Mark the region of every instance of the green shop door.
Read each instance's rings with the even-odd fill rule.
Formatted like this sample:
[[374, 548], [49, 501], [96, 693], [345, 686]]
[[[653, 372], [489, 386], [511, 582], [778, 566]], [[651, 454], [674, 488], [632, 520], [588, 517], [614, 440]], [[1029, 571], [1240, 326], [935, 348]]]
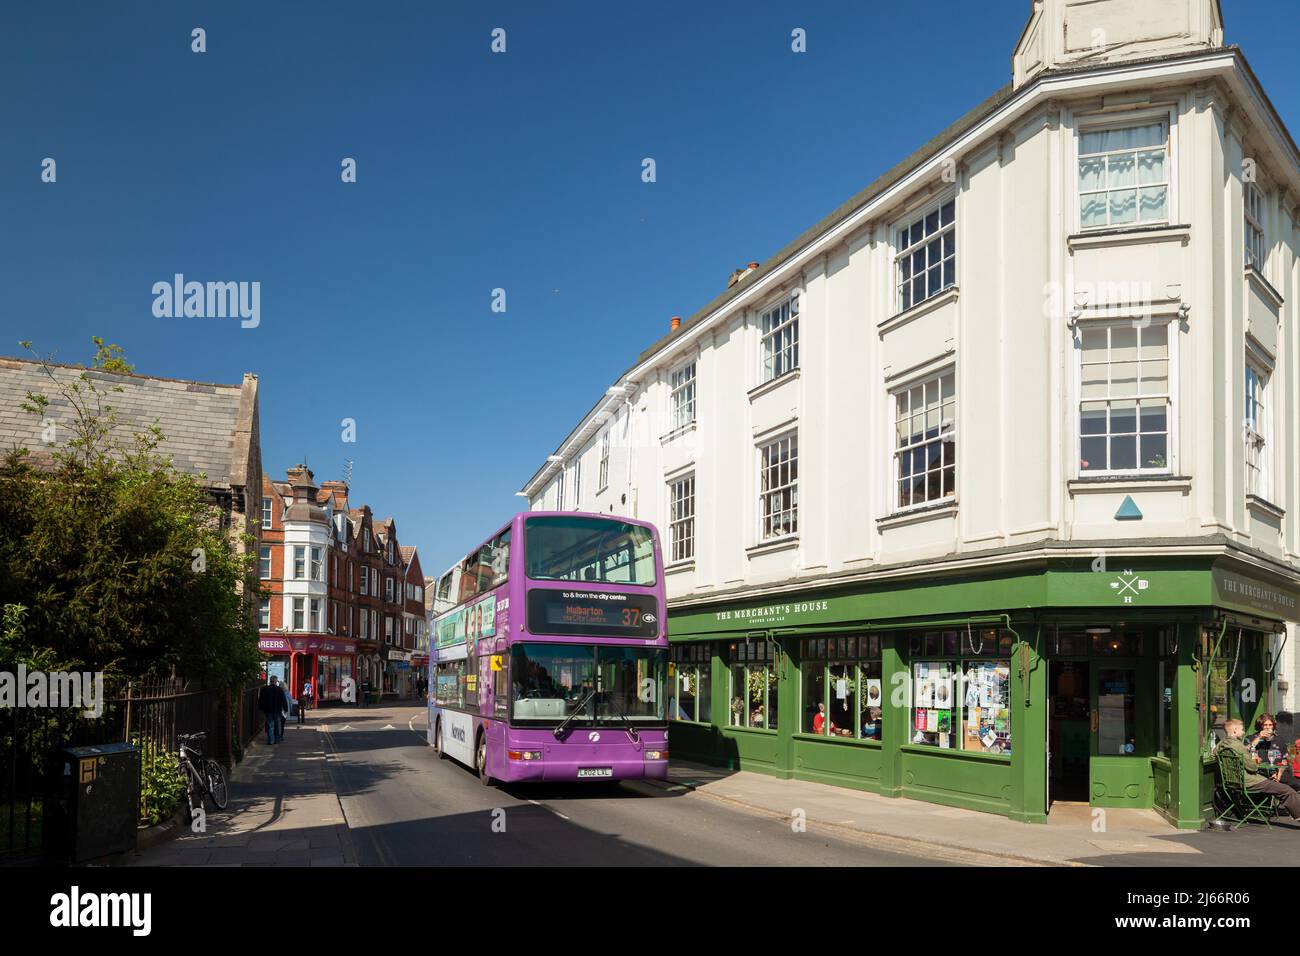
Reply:
[[1089, 769], [1092, 750], [1091, 741], [1092, 686], [1090, 680], [1090, 663], [1085, 660], [1052, 660], [1050, 664], [1048, 727], [1048, 802], [1071, 802], [1086, 803], [1089, 798]]
[[1089, 801], [1093, 806], [1123, 808], [1146, 808], [1152, 806], [1153, 776], [1151, 761], [1156, 745], [1157, 692], [1150, 660], [1134, 659], [1095, 659], [1089, 663], [1092, 692]]

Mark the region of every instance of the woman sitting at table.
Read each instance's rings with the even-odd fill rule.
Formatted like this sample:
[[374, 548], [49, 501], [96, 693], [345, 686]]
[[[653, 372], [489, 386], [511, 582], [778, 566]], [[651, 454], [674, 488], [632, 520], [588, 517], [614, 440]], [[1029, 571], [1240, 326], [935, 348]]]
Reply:
[[1273, 714], [1263, 713], [1256, 718], [1255, 725], [1257, 733], [1246, 739], [1245, 745], [1257, 764], [1278, 768], [1281, 772], [1277, 779], [1295, 790], [1300, 791], [1300, 781], [1296, 780], [1291, 770], [1290, 762], [1286, 760], [1285, 746], [1276, 732], [1276, 719]]

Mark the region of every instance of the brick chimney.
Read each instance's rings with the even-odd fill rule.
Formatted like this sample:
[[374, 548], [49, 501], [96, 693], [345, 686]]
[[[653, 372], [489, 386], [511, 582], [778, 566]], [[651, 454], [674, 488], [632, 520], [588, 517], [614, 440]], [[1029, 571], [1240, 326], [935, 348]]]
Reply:
[[348, 499], [349, 487], [348, 482], [341, 480], [325, 480], [320, 483], [320, 489], [329, 493], [332, 497], [335, 503], [336, 508], [341, 509], [345, 507]]
[[760, 264], [757, 262], [749, 262], [745, 268], [735, 270], [730, 276], [726, 287], [729, 289], [741, 281], [758, 268]]

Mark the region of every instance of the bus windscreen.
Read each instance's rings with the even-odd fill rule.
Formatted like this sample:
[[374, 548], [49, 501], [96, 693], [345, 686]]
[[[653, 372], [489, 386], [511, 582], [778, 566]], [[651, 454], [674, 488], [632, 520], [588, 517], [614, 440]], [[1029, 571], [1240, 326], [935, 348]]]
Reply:
[[567, 515], [525, 518], [525, 545], [527, 576], [533, 580], [653, 586], [655, 582], [654, 540], [650, 529], [615, 519]]

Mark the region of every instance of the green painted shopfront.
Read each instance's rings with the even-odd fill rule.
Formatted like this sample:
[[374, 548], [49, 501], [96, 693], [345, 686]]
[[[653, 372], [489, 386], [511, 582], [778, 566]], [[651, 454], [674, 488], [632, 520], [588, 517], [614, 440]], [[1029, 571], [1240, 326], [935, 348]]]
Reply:
[[1211, 812], [1215, 769], [1211, 754], [1229, 716], [1247, 721], [1279, 705], [1276, 666], [1288, 622], [1296, 621], [1300, 590], [1293, 570], [1232, 546], [1173, 556], [1126, 554], [1124, 547], [1058, 556], [1040, 551], [1031, 559], [1011, 554], [969, 570], [913, 568], [856, 581], [674, 603], [670, 615], [670, 735], [673, 757], [990, 812], [1027, 822], [1044, 822], [1052, 803], [1066, 801], [1108, 808], [1155, 808], [1178, 828], [1198, 828]]

